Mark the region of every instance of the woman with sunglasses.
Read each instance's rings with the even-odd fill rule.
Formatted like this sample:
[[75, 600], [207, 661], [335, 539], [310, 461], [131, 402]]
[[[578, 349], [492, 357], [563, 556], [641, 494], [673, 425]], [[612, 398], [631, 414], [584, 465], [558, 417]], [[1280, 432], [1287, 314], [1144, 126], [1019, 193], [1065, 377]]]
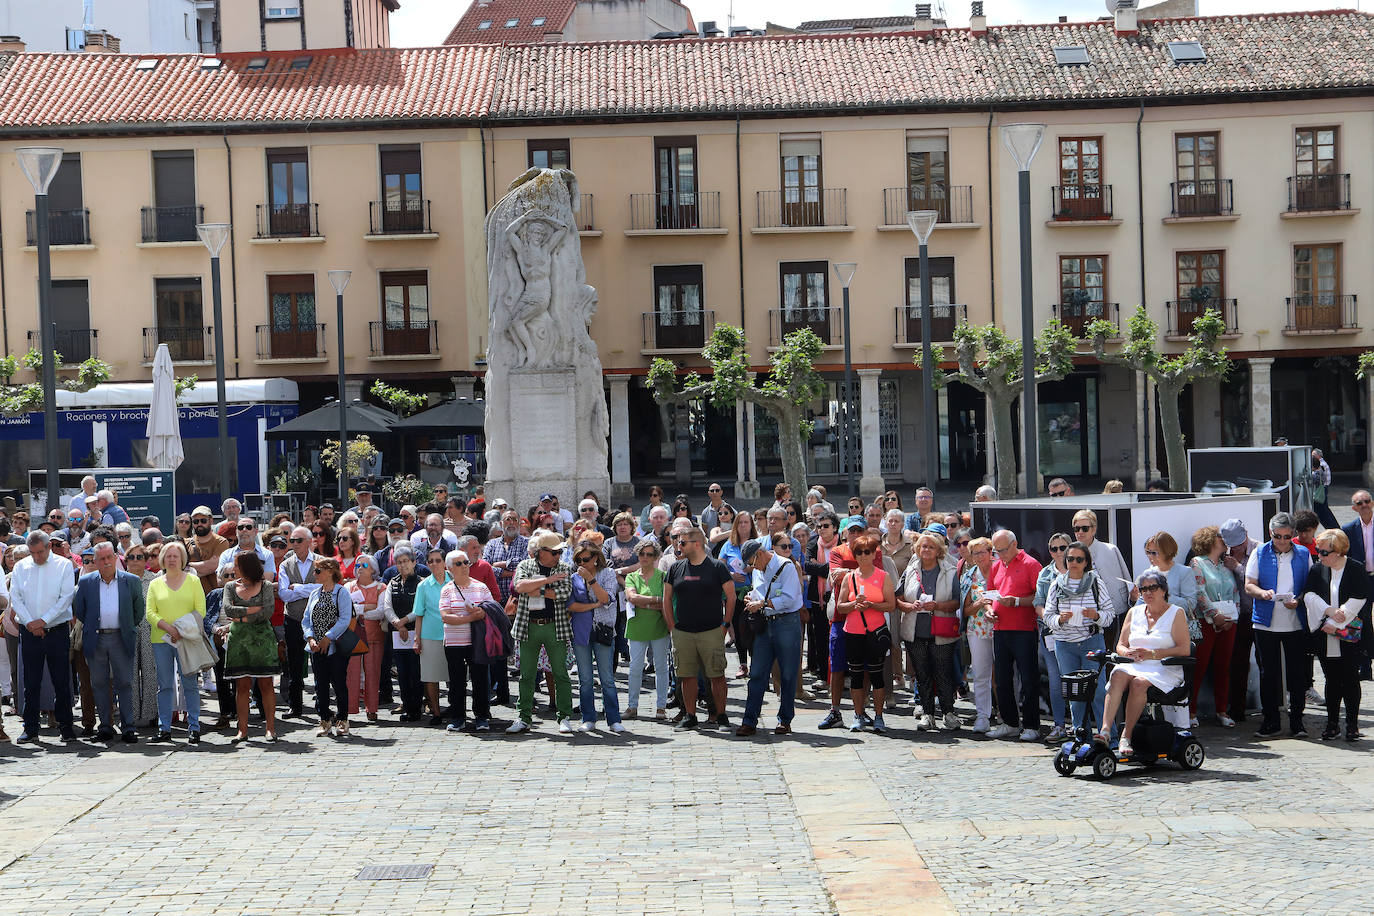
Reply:
[[1115, 653], [1134, 659], [1130, 663], [1119, 665], [1112, 670], [1103, 713], [1096, 739], [1105, 744], [1109, 744], [1113, 722], [1125, 696], [1125, 720], [1118, 748], [1119, 756], [1126, 757], [1132, 754], [1132, 733], [1145, 707], [1148, 689], [1152, 686], [1167, 694], [1183, 682], [1183, 668], [1163, 665], [1162, 660], [1170, 657], [1190, 655], [1191, 651], [1186, 612], [1180, 605], [1171, 602], [1167, 576], [1163, 572], [1152, 569], [1141, 574], [1135, 582], [1142, 601], [1129, 611], [1123, 623]]
[[[954, 567], [945, 562], [946, 546], [943, 538], [934, 533], [922, 533], [916, 539], [916, 556], [899, 579], [895, 605], [901, 613], [900, 630], [907, 657], [914, 671], [917, 697], [924, 711], [916, 727], [932, 732], [937, 728], [935, 715], [937, 698], [943, 716], [943, 728], [956, 730], [962, 725], [954, 710], [953, 655], [960, 639], [958, 618], [959, 586]], [[888, 513], [904, 523], [899, 509]]]
[[812, 609], [807, 624], [807, 648], [806, 665], [808, 673], [825, 682], [829, 677], [828, 639], [830, 624], [825, 610], [830, 598], [830, 552], [839, 546], [839, 518], [832, 512], [820, 508], [814, 512], [815, 524], [815, 535], [805, 549], [803, 567], [808, 580], [806, 593], [807, 605]]
[[276, 638], [271, 621], [275, 606], [275, 592], [272, 582], [266, 578], [264, 564], [252, 551], [237, 554], [233, 560], [234, 578], [222, 588], [221, 617], [230, 622], [225, 647], [225, 676], [236, 686], [237, 730], [234, 743], [246, 742], [252, 687], [257, 685], [266, 719], [266, 742], [275, 743], [276, 711], [273, 679], [280, 671]]
[[362, 550], [370, 555], [377, 556], [390, 547], [390, 539], [388, 533], [388, 521], [381, 517], [374, 520], [368, 531], [368, 536]]
[[317, 521], [310, 526], [312, 538], [311, 548], [312, 552], [328, 558], [335, 558], [335, 532], [333, 528], [322, 521]]
[[487, 664], [476, 664], [471, 623], [485, 618], [482, 602], [494, 600], [488, 586], [470, 576], [471, 559], [464, 550], [453, 550], [445, 558], [445, 568], [450, 578], [440, 591], [439, 614], [444, 626], [443, 644], [448, 673], [449, 704], [454, 719], [447, 727], [448, 733], [460, 733], [467, 729], [467, 683], [471, 679], [475, 732], [490, 731], [490, 690]]
[[1050, 705], [1054, 723], [1045, 740], [1053, 744], [1061, 741], [1069, 730], [1067, 717], [1068, 713], [1060, 686], [1061, 680], [1061, 669], [1058, 664], [1054, 637], [1051, 633], [1045, 618], [1045, 609], [1051, 584], [1059, 577], [1067, 573], [1065, 555], [1073, 538], [1063, 532], [1050, 535], [1048, 546], [1051, 561], [1043, 567], [1039, 576], [1033, 601], [1037, 613], [1039, 636], [1037, 643], [1037, 654], [1048, 675]]
[[[1371, 616], [1369, 583], [1363, 564], [1348, 557], [1349, 538], [1341, 529], [1327, 529], [1315, 538], [1315, 548], [1319, 560], [1307, 577], [1302, 592], [1307, 604], [1323, 608], [1322, 616], [1315, 617], [1316, 609], [1307, 615], [1313, 631], [1313, 648], [1324, 672], [1327, 721], [1320, 738], [1326, 742], [1338, 738], [1341, 703], [1345, 703], [1345, 741], [1353, 743], [1362, 737], [1357, 725], [1361, 698], [1359, 661], [1368, 656], [1374, 643], [1374, 620]], [[1351, 624], [1359, 620], [1359, 630], [1351, 630]]]
[[420, 679], [431, 713], [430, 726], [443, 725], [443, 714], [439, 694], [439, 685], [448, 679], [448, 665], [444, 647], [444, 627], [439, 608], [443, 586], [449, 581], [445, 559], [446, 552], [436, 546], [427, 550], [426, 561], [430, 574], [417, 586], [412, 612], [415, 623], [416, 650], [420, 659]]
[[878, 539], [866, 534], [858, 538], [849, 546], [858, 568], [840, 577], [837, 616], [844, 616], [845, 651], [850, 690], [855, 716], [851, 731], [861, 731], [864, 723], [864, 711], [869, 691], [864, 685], [867, 676], [873, 698], [872, 730], [878, 735], [886, 732], [883, 714], [887, 685], [884, 674], [885, 653], [875, 635], [887, 623], [886, 616], [896, 608], [895, 584], [878, 560]]
[[708, 548], [716, 558], [720, 558], [720, 554], [725, 543], [728, 539], [738, 513], [729, 503], [723, 503], [716, 514], [719, 523], [708, 532]]
[[[1144, 544], [1147, 560], [1152, 564], [1151, 568], [1166, 575], [1169, 587], [1169, 593], [1174, 603], [1183, 608], [1191, 621], [1197, 605], [1197, 590], [1196, 575], [1192, 568], [1176, 561], [1179, 546], [1171, 534], [1161, 530], [1148, 538]], [[1201, 637], [1194, 624], [1189, 625], [1195, 639]]]
[[996, 556], [990, 538], [976, 538], [971, 540], [965, 549], [965, 564], [960, 586], [963, 603], [962, 610], [967, 623], [965, 629], [970, 656], [969, 677], [972, 687], [976, 718], [971, 730], [977, 734], [985, 734], [990, 730], [993, 705], [994, 656], [993, 643], [994, 621], [987, 616], [993, 602], [985, 596], [987, 585]]
[[[151, 629], [146, 616], [139, 621], [135, 641], [136, 649], [133, 668], [133, 721], [136, 728], [147, 727], [157, 721], [157, 675], [151, 640]], [[160, 549], [161, 544], [132, 546], [125, 556], [126, 571], [139, 577], [145, 594], [145, 606], [148, 584], [156, 578], [158, 573], [149, 569], [149, 550]]]
[[648, 531], [650, 527], [649, 516], [652, 509], [657, 506], [666, 506], [664, 492], [660, 486], [654, 485], [650, 486], [648, 503], [641, 511], [639, 518], [639, 526], [641, 531]]
[[1215, 707], [1220, 724], [1227, 728], [1235, 727], [1235, 721], [1228, 714], [1231, 662], [1235, 644], [1240, 606], [1239, 584], [1236, 575], [1225, 564], [1223, 557], [1228, 550], [1217, 525], [1199, 528], [1193, 535], [1191, 546], [1194, 557], [1190, 564], [1197, 580], [1197, 608], [1203, 638], [1196, 648], [1197, 661], [1192, 676], [1190, 703], [1190, 725], [1198, 727], [1197, 700], [1199, 688], [1211, 670]]
[[617, 734], [623, 732], [613, 665], [616, 604], [619, 587], [614, 571], [607, 568], [606, 560], [594, 536], [588, 535], [573, 550], [572, 565], [575, 571], [571, 579], [572, 591], [568, 606], [571, 617], [573, 635], [572, 648], [578, 671], [580, 709], [582, 718], [581, 732], [593, 732], [597, 720], [595, 701], [596, 690], [593, 675], [593, 662], [600, 680], [603, 708], [609, 729]]
[[369, 649], [364, 656], [354, 656], [350, 659], [347, 676], [349, 714], [358, 714], [360, 707], [364, 709], [369, 722], [377, 722], [384, 653], [384, 611], [381, 607], [381, 597], [386, 587], [380, 580], [380, 573], [376, 559], [368, 554], [363, 554], [355, 558], [353, 567], [354, 579], [348, 586], [356, 615], [361, 617], [359, 636]]
[[[1037, 599], [1037, 610], [1053, 641], [1053, 657], [1057, 662], [1050, 675], [1051, 696], [1062, 694], [1058, 672], [1073, 672], [1092, 668], [1087, 658], [1088, 653], [1105, 650], [1104, 629], [1110, 626], [1116, 615], [1110, 591], [1094, 571], [1090, 551], [1080, 542], [1067, 542], [1067, 535], [1057, 534], [1051, 538], [1051, 552], [1063, 569], [1051, 578], [1043, 604]], [[1092, 702], [1094, 721], [1101, 724], [1106, 692], [1105, 680], [1100, 677]], [[1086, 727], [1087, 702], [1070, 701], [1074, 730]], [[1046, 740], [1054, 742], [1066, 737], [1063, 728], [1057, 738], [1053, 730]]]
[[[750, 577], [742, 558], [742, 548], [749, 541], [759, 537], [752, 514], [740, 511], [735, 517], [727, 537], [720, 547], [718, 557], [730, 570], [737, 592], [742, 588], [747, 589]], [[742, 678], [748, 676], [748, 654], [752, 644], [752, 635], [747, 626], [744, 614], [736, 614], [731, 627], [731, 633], [739, 660], [739, 667], [735, 677]]]
[[182, 513], [177, 515], [174, 522], [175, 530], [175, 536], [181, 538], [184, 542], [192, 539], [192, 526], [190, 514]]
[[630, 648], [630, 665], [627, 685], [628, 701], [624, 716], [636, 719], [645, 670], [646, 656], [652, 651], [657, 702], [654, 718], [665, 721], [671, 680], [669, 673], [671, 637], [663, 613], [663, 596], [664, 574], [658, 567], [661, 551], [653, 539], [643, 539], [636, 547], [638, 566], [625, 577], [625, 591], [627, 602], [631, 609], [625, 632]]
[[422, 695], [419, 656], [415, 649], [413, 608], [417, 589], [423, 578], [418, 574], [415, 550], [407, 541], [394, 547], [392, 557], [396, 572], [379, 597], [380, 609], [391, 631], [392, 656], [395, 662], [401, 703], [399, 722], [415, 722], [420, 720], [422, 712]]
[[345, 583], [355, 578], [354, 572], [355, 564], [360, 555], [360, 538], [355, 528], [345, 526], [340, 528], [334, 540], [335, 550], [335, 556], [339, 561], [342, 579]]
[[[314, 572], [319, 587], [312, 592], [305, 608], [302, 627], [312, 659], [316, 693], [316, 709], [320, 720], [317, 736], [350, 736], [347, 708], [347, 667], [350, 659], [339, 651], [336, 641], [348, 628], [354, 614], [351, 597], [340, 581], [339, 563], [336, 559], [326, 557], [315, 561]], [[331, 693], [338, 708], [337, 717], [331, 710]]]

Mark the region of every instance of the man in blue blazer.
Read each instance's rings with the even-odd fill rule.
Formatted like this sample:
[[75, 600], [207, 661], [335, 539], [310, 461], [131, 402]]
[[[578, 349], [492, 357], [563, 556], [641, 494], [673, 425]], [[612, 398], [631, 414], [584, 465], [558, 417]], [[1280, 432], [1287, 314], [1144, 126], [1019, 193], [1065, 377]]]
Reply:
[[143, 584], [138, 576], [118, 569], [114, 545], [103, 541], [95, 549], [96, 571], [79, 577], [73, 600], [73, 616], [82, 622], [82, 646], [91, 674], [91, 683], [100, 724], [96, 740], [108, 742], [114, 738], [111, 681], [118, 696], [123, 740], [127, 743], [136, 743], [137, 737], [133, 720], [134, 703], [132, 685], [138, 624], [145, 616]]

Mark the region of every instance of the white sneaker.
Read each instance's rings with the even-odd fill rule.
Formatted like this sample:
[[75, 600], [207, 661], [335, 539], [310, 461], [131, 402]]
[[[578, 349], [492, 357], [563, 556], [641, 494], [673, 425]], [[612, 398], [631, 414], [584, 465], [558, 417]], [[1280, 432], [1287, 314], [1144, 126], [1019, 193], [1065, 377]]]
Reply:
[[986, 732], [989, 738], [999, 739], [1016, 736], [1018, 732], [1018, 729], [1003, 723], [992, 728]]
[[1221, 725], [1226, 728], [1233, 728], [1236, 724], [1235, 720], [1224, 714], [1219, 714], [1218, 718]]
[[1039, 730], [1027, 728], [1021, 731], [1019, 735], [1019, 741], [1024, 742], [1032, 742], [1039, 741], [1041, 737]]
[[1066, 735], [1066, 730], [1063, 726], [1055, 725], [1045, 737], [1045, 740], [1052, 743], [1062, 741]]
[[563, 734], [573, 734], [575, 730], [570, 718], [566, 718], [559, 721], [559, 732]]
[[1310, 706], [1320, 706], [1324, 704], [1324, 700], [1321, 694], [1316, 691], [1314, 687], [1309, 687], [1306, 692], [1306, 703]]
[[579, 730], [584, 733], [592, 733], [595, 729], [595, 724], [591, 722], [584, 722], [580, 724]]
[[957, 730], [961, 728], [962, 723], [958, 715], [953, 712], [949, 712], [944, 716], [943, 725], [946, 730]]
[[971, 729], [974, 734], [985, 734], [989, 731], [990, 725], [988, 718], [983, 716], [978, 716], [975, 721]]
[[923, 715], [919, 721], [918, 726], [918, 730], [929, 730], [933, 731], [936, 727], [934, 717], [931, 715]]
[[618, 734], [625, 733], [627, 729], [621, 722], [616, 722], [610, 726], [610, 730], [614, 733]]
[[530, 730], [530, 724], [518, 718], [511, 723], [511, 724], [505, 731], [506, 734], [518, 734]]
[[1195, 729], [1199, 727], [1199, 720], [1197, 716], [1190, 716], [1190, 728]]

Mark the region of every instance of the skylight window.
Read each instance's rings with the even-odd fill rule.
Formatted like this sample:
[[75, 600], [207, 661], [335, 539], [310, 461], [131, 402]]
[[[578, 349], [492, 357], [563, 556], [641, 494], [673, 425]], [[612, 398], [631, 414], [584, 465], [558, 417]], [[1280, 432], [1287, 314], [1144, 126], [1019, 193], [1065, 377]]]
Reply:
[[219, 70], [222, 66], [222, 62], [219, 58], [213, 57], [203, 58], [200, 64], [200, 68], [203, 70]]
[[266, 68], [268, 61], [268, 57], [252, 57], [248, 63], [246, 69], [250, 71], [260, 71]]
[[312, 57], [308, 55], [304, 56], [299, 56], [292, 59], [290, 66], [291, 70], [303, 70], [308, 69], [312, 61]]
[[1198, 41], [1173, 41], [1168, 43], [1169, 52], [1174, 63], [1179, 64], [1204, 63], [1207, 59], [1206, 54]]
[[505, 21], [504, 28], [513, 28], [517, 26], [519, 21], [518, 18], [510, 18]]
[[154, 70], [158, 64], [158, 59], [154, 58], [143, 58], [138, 60], [135, 67], [136, 71], [145, 72]]
[[542, 17], [537, 17], [532, 20], [531, 25], [535, 27], [542, 26], [546, 23], [546, 17]]
[[492, 25], [492, 21], [488, 20], [483, 20], [477, 26], [478, 30], [485, 30], [490, 29]]
[[1057, 65], [1065, 66], [1088, 65], [1090, 61], [1087, 50], [1085, 46], [1054, 46], [1053, 50]]

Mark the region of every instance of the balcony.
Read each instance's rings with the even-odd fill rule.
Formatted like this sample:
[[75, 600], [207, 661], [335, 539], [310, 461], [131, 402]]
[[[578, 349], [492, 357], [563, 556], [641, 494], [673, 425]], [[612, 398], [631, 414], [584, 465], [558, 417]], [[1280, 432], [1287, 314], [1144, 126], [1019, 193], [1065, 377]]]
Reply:
[[1299, 336], [1313, 334], [1329, 334], [1352, 333], [1360, 331], [1356, 311], [1356, 295], [1350, 294], [1319, 293], [1287, 297], [1287, 318], [1283, 333], [1290, 336]]
[[838, 347], [843, 345], [842, 308], [836, 307], [803, 308], [769, 309], [769, 348], [780, 347], [784, 338], [793, 331], [803, 328], [809, 328], [814, 331], [826, 347]]
[[1098, 319], [1107, 319], [1117, 328], [1113, 337], [1120, 337], [1120, 313], [1119, 304], [1090, 301], [1085, 303], [1073, 302], [1062, 302], [1051, 306], [1052, 312], [1076, 338], [1085, 339], [1084, 331], [1089, 324]]
[[756, 191], [756, 225], [752, 232], [760, 233], [802, 232], [806, 231], [829, 232], [852, 231], [847, 218], [847, 188], [807, 188], [772, 191]]
[[417, 237], [438, 238], [432, 227], [431, 201], [427, 199], [407, 199], [374, 201], [369, 201], [369, 238]]
[[[940, 344], [953, 342], [955, 326], [967, 322], [967, 304], [944, 304], [936, 303], [932, 305], [931, 320], [931, 342]], [[920, 347], [922, 343], [922, 307], [918, 305], [904, 305], [896, 305], [894, 346], [898, 348]]]
[[1052, 186], [1052, 218], [1046, 225], [1106, 224], [1119, 226], [1120, 220], [1113, 219], [1112, 196], [1112, 186], [1096, 184]]
[[1191, 337], [1194, 320], [1202, 316], [1207, 309], [1216, 309], [1226, 325], [1222, 337], [1238, 337], [1238, 304], [1236, 299], [1226, 299], [1210, 298], [1202, 300], [1189, 298], [1180, 300], [1170, 300], [1165, 303], [1168, 316], [1168, 325], [1166, 337], [1173, 340], [1186, 340]]
[[687, 194], [681, 193], [673, 194], [639, 193], [630, 195], [630, 224], [629, 235], [678, 234], [725, 234], [720, 222], [720, 192], [698, 192]]
[[715, 310], [672, 310], [642, 312], [642, 325], [643, 333], [642, 354], [671, 353], [700, 353], [714, 328], [715, 322]]
[[937, 210], [940, 215], [937, 222], [937, 228], [943, 225], [975, 225], [973, 213], [973, 186], [952, 186], [948, 187], [916, 188], [906, 187], [887, 188], [883, 190], [884, 228], [907, 229], [907, 212], [914, 210]]
[[196, 362], [210, 363], [214, 361], [213, 330], [211, 326], [160, 326], [143, 328], [143, 363], [152, 364], [159, 344], [166, 344], [173, 363]]
[[315, 203], [303, 204], [257, 204], [257, 240], [292, 239], [306, 239], [319, 241], [323, 238], [319, 232], [318, 213], [319, 204]]
[[1287, 179], [1287, 210], [1284, 216], [1288, 218], [1317, 215], [1352, 215], [1359, 212], [1351, 208], [1350, 177], [1349, 173], [1294, 176]]
[[601, 232], [596, 226], [594, 211], [594, 194], [580, 194], [579, 209], [576, 215], [579, 234], [583, 235], [600, 236]]
[[[61, 357], [64, 364], [71, 365], [82, 362], [90, 358], [98, 356], [98, 331], [91, 329], [69, 329], [57, 328], [54, 337], [54, 348]], [[41, 348], [40, 332], [36, 330], [27, 331], [27, 342], [29, 350], [36, 350]]]
[[1203, 180], [1171, 183], [1171, 220], [1192, 220], [1224, 218], [1234, 218], [1232, 198], [1232, 181], [1228, 179], [1209, 179]]
[[142, 240], [143, 244], [166, 243], [199, 242], [196, 225], [204, 222], [203, 216], [204, 210], [202, 205], [181, 207], [143, 207], [141, 211], [142, 217]]
[[307, 361], [323, 361], [326, 357], [325, 324], [306, 324], [289, 326], [256, 325], [257, 355], [258, 360]]
[[403, 323], [399, 322], [375, 321], [369, 323], [371, 358], [377, 359], [398, 358], [438, 358], [437, 335], [437, 321]]
[[[49, 246], [87, 246], [92, 244], [89, 220], [89, 209], [55, 209], [49, 211]], [[27, 246], [37, 246], [37, 223], [35, 210], [28, 210], [26, 219], [27, 237]]]

